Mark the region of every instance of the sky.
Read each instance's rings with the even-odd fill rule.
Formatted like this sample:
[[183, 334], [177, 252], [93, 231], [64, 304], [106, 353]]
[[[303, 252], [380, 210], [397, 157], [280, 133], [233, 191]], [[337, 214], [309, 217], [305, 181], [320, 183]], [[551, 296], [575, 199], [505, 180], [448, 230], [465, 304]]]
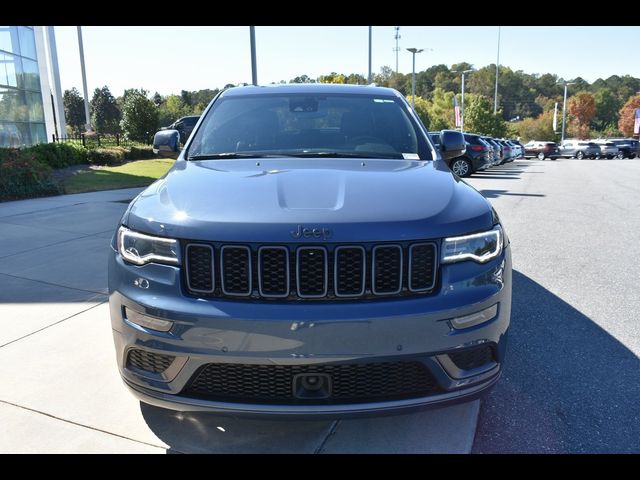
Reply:
[[[106, 84], [117, 97], [127, 88], [141, 88], [164, 95], [190, 90], [222, 88], [226, 84], [251, 83], [249, 27], [82, 26], [89, 93]], [[499, 64], [528, 73], [551, 73], [567, 80], [580, 76], [589, 82], [615, 74], [640, 77], [640, 62], [636, 61], [639, 27], [604, 27], [556, 26], [534, 27], [502, 26]], [[312, 78], [332, 72], [368, 74], [368, 26], [297, 27], [256, 26], [256, 40], [258, 83], [265, 84], [286, 80], [305, 74]], [[498, 34], [498, 26], [421, 26], [400, 26], [399, 72], [411, 73], [411, 55], [405, 48], [424, 48], [424, 52], [416, 55], [416, 72], [437, 64], [452, 65], [466, 60], [477, 68], [496, 62]], [[75, 87], [83, 94], [76, 26], [55, 26], [62, 90]], [[375, 74], [385, 65], [395, 69], [394, 26], [374, 26], [372, 38], [372, 69]]]

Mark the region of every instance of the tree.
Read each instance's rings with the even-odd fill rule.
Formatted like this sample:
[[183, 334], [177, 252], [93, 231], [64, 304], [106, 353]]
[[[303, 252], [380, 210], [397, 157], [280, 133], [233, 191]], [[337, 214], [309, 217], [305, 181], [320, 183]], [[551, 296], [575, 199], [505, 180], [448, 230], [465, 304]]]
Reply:
[[546, 141], [556, 141], [557, 137], [553, 129], [553, 110], [545, 112], [536, 118], [527, 118], [514, 125], [517, 130], [518, 135], [521, 139], [521, 141], [525, 143], [531, 140]]
[[465, 98], [465, 105], [464, 126], [466, 131], [488, 135], [497, 138], [505, 137], [507, 131], [506, 124], [502, 119], [500, 113], [493, 115], [493, 106], [486, 97], [472, 94], [468, 94]]
[[568, 129], [569, 134], [578, 138], [585, 139], [589, 137], [591, 124], [596, 112], [595, 99], [592, 93], [584, 91], [580, 91], [569, 99], [567, 103], [567, 109], [571, 117]]
[[305, 74], [304, 74], [300, 76], [297, 76], [289, 81], [289, 83], [315, 83], [315, 80], [309, 77]]
[[121, 117], [121, 113], [114, 97], [107, 86], [100, 88], [96, 88], [90, 103], [91, 121], [95, 129], [99, 133], [114, 134], [120, 132], [119, 124]]
[[152, 97], [152, 101], [153, 101], [155, 105], [159, 107], [163, 102], [163, 97], [157, 92], [156, 91]]
[[[429, 102], [422, 97], [416, 96], [415, 101], [415, 110], [418, 116], [422, 121], [426, 129], [429, 130], [430, 128], [430, 121], [428, 111], [429, 106]], [[412, 99], [412, 95], [407, 96], [407, 100], [411, 105]]]
[[427, 111], [430, 124], [429, 128], [434, 131], [436, 130], [449, 129], [454, 128], [455, 123], [454, 106], [453, 102], [454, 94], [453, 92], [446, 92], [440, 88], [436, 88], [433, 93], [432, 99], [428, 106]]
[[635, 116], [635, 110], [640, 107], [640, 95], [636, 95], [628, 99], [619, 112], [618, 129], [626, 136], [630, 137], [633, 135]]
[[596, 130], [603, 131], [616, 125], [618, 117], [618, 112], [622, 104], [618, 100], [617, 96], [607, 86], [596, 91], [594, 96], [596, 112], [593, 121], [593, 125]]
[[63, 99], [64, 111], [67, 125], [69, 125], [73, 133], [78, 134], [85, 128], [85, 121], [84, 100], [75, 87], [70, 90], [64, 90]]
[[164, 101], [158, 108], [158, 121], [160, 126], [168, 126], [181, 117], [193, 114], [193, 109], [187, 105], [184, 104], [181, 96], [177, 95], [168, 95], [164, 100]]
[[156, 106], [151, 100], [147, 98], [147, 91], [143, 89], [129, 89], [125, 91], [123, 108], [121, 126], [127, 137], [133, 140], [143, 142], [149, 142], [157, 129], [158, 125], [158, 111]]

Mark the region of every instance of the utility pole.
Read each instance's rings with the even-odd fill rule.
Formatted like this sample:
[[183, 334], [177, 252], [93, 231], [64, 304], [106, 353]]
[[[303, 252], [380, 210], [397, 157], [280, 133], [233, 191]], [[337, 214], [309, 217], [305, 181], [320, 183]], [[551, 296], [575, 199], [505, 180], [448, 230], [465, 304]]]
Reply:
[[250, 36], [251, 58], [252, 80], [252, 85], [258, 85], [257, 76], [256, 54], [255, 35], [255, 26], [250, 26]]
[[395, 32], [394, 37], [396, 44], [394, 50], [396, 54], [396, 65], [395, 72], [397, 75], [398, 71], [398, 61], [400, 48], [399, 47], [399, 40], [401, 36], [399, 32], [400, 28], [400, 26], [395, 26], [394, 28]]
[[85, 115], [86, 131], [91, 132], [89, 105], [88, 93], [86, 75], [85, 65], [83, 44], [81, 26], [77, 26], [77, 31], [79, 47], [80, 58], [81, 68], [83, 87], [84, 97]]
[[495, 82], [494, 105], [494, 115], [497, 114], [498, 94], [498, 86], [499, 64], [500, 44], [500, 40], [501, 28], [499, 25], [498, 30], [498, 41], [497, 54], [496, 71]]
[[368, 26], [368, 35], [369, 43], [368, 41], [369, 46], [368, 51], [368, 83], [372, 83], [372, 26]]

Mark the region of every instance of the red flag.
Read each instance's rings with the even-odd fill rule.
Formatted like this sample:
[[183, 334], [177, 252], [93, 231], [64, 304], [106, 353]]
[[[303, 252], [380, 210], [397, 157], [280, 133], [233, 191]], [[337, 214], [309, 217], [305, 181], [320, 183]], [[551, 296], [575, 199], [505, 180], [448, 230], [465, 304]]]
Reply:
[[457, 98], [454, 94], [454, 104], [455, 122], [455, 126], [460, 128], [461, 124], [461, 114], [459, 105], [457, 99]]

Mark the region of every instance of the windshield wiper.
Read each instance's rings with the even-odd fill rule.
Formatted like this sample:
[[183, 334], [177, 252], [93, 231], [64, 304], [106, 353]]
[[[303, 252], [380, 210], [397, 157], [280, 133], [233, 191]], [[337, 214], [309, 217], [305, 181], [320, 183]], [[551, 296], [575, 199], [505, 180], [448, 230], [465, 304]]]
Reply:
[[305, 158], [324, 158], [328, 157], [343, 158], [368, 158], [373, 159], [377, 158], [384, 159], [399, 159], [403, 158], [401, 154], [397, 153], [386, 153], [388, 154], [380, 153], [354, 152], [324, 151], [319, 152], [304, 152], [292, 154], [289, 156]]
[[245, 158], [275, 158], [284, 156], [288, 155], [282, 155], [251, 153], [229, 152], [224, 153], [210, 154], [202, 154], [190, 156], [186, 159], [190, 161], [205, 160], [226, 159]]

